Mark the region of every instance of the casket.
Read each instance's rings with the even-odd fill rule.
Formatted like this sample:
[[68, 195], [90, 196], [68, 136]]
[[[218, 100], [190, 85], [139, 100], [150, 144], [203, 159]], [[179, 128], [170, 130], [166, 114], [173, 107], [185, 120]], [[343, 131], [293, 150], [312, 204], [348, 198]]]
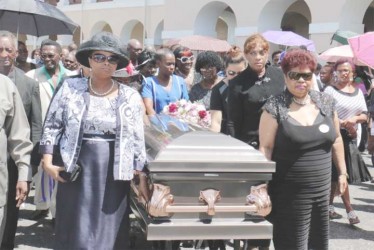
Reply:
[[267, 191], [267, 184], [276, 168], [274, 162], [268, 161], [261, 153], [245, 143], [226, 135], [209, 131], [184, 123], [165, 115], [152, 116], [145, 126], [145, 135], [148, 163], [144, 172], [137, 177], [131, 184], [131, 208], [148, 240], [188, 240], [211, 239], [272, 239], [272, 224], [263, 218], [271, 212], [271, 204]]

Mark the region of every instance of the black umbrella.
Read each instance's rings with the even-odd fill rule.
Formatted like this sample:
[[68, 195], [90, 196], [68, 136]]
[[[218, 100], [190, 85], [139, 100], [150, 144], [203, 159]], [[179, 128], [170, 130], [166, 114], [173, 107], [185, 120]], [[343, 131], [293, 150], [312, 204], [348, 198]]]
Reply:
[[57, 8], [55, 6], [36, 0], [0, 0], [0, 30], [7, 30], [14, 33], [21, 34], [26, 34], [36, 36], [38, 37], [46, 35], [67, 34], [72, 35], [78, 26], [73, 21]]

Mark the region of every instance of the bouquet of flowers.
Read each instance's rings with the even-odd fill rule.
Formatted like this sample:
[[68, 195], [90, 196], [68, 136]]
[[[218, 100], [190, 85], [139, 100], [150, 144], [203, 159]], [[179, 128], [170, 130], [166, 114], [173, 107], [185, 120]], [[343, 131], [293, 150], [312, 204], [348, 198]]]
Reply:
[[206, 128], [210, 127], [211, 121], [210, 113], [206, 110], [204, 105], [198, 102], [192, 103], [183, 99], [176, 102], [171, 103], [163, 108], [162, 113], [169, 115], [183, 121]]

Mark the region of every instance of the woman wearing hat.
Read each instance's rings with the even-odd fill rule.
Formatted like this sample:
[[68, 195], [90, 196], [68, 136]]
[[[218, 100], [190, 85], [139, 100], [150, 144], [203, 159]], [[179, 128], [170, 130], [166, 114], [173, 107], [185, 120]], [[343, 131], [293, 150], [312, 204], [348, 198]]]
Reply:
[[147, 77], [150, 77], [155, 75], [157, 71], [157, 67], [154, 58], [154, 52], [146, 50], [144, 50], [139, 54], [138, 59], [138, 65], [134, 68], [137, 70], [138, 74], [134, 75], [129, 75], [126, 69], [121, 69], [116, 71], [113, 75], [114, 79], [115, 79], [121, 83], [123, 83], [139, 91], [141, 91], [142, 84], [143, 80]]
[[142, 80], [144, 80], [144, 78], [149, 77], [156, 75], [157, 71], [157, 68], [155, 60], [155, 52], [147, 50], [144, 50], [139, 54], [138, 59], [138, 64], [136, 67], [136, 71], [137, 69], [139, 73], [142, 77]]
[[[40, 144], [44, 170], [60, 183], [57, 195], [56, 222], [56, 249], [126, 249], [128, 240], [128, 197], [131, 180], [134, 174], [143, 169], [146, 155], [145, 150], [143, 126], [143, 111], [141, 98], [137, 91], [117, 82], [111, 78], [116, 69], [125, 67], [129, 61], [120, 49], [120, 43], [111, 33], [101, 32], [92, 37], [92, 39], [82, 44], [75, 55], [79, 63], [91, 69], [91, 74], [89, 78], [74, 78], [65, 80], [51, 103], [45, 122], [43, 134]], [[61, 155], [62, 163], [58, 164], [53, 161], [53, 156], [57, 148]]]

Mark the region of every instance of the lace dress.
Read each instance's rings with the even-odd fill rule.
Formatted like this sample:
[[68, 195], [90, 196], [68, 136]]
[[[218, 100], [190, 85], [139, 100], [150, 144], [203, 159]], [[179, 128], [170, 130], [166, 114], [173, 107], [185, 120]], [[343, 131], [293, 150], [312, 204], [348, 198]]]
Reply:
[[333, 112], [334, 106], [332, 97], [311, 90], [310, 95], [312, 100], [320, 110], [319, 114], [313, 124], [309, 126], [304, 126], [288, 115], [291, 102], [291, 94], [287, 91], [279, 96], [269, 99], [264, 108], [278, 121], [278, 130], [276, 135], [272, 158], [276, 163], [276, 171], [270, 184], [270, 192], [273, 205], [273, 210], [269, 217], [274, 226], [273, 233], [274, 245], [276, 249], [328, 249], [328, 233], [329, 229], [328, 208], [329, 193], [331, 181], [331, 157], [332, 146], [336, 138], [336, 133], [333, 120]]
[[84, 130], [83, 140], [78, 161], [78, 165], [82, 166], [82, 172], [76, 181], [60, 184], [57, 195], [56, 234], [56, 249], [126, 249], [128, 242], [128, 221], [127, 204], [129, 189], [129, 182], [125, 181], [114, 181], [113, 172], [114, 144], [114, 139], [116, 128], [116, 106], [117, 98], [111, 99], [100, 97], [90, 96], [90, 102], [86, 119], [83, 126]]
[[193, 85], [190, 91], [189, 96], [191, 102], [199, 102], [203, 104], [207, 110], [210, 110], [210, 100], [212, 92], [212, 89], [204, 89], [200, 83]]

